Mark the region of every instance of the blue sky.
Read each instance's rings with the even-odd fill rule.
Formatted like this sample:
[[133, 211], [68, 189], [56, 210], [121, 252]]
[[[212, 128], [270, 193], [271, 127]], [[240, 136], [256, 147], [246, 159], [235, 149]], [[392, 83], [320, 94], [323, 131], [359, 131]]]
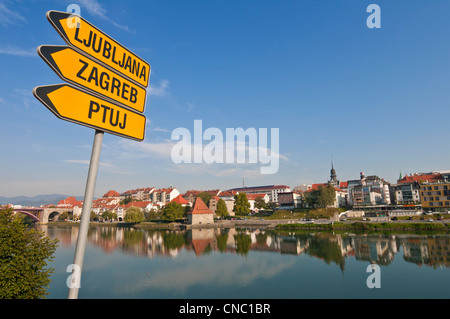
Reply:
[[[44, 16], [48, 10], [65, 11], [70, 3], [80, 4], [83, 17], [150, 63], [152, 70], [145, 114], [148, 121], [145, 140], [141, 143], [107, 134], [104, 138], [95, 196], [100, 196], [111, 189], [119, 191], [146, 186], [165, 187], [174, 186], [183, 191], [190, 189], [224, 189], [241, 186], [244, 177], [246, 186], [276, 184], [295, 185], [325, 182], [329, 179], [331, 155], [339, 178], [344, 181], [358, 178], [361, 171], [395, 182], [399, 174], [450, 169], [449, 125], [450, 111], [450, 48], [449, 1], [306, 0], [286, 1], [219, 0], [211, 1], [110, 1], [94, 0], [72, 1], [28, 1], [0, 0], [0, 145], [2, 149], [0, 160], [0, 196], [9, 196], [59, 193], [79, 196], [84, 193], [94, 130], [58, 119], [32, 96], [32, 91], [35, 86], [63, 83], [35, 52], [40, 44], [65, 45], [63, 41]], [[225, 128], [280, 128], [280, 159], [278, 174], [261, 175], [256, 164], [174, 164], [170, 155], [173, 144], [171, 132], [180, 126], [193, 131], [194, 120], [203, 120], [203, 128], [216, 127], [225, 132]], [[366, 7], [373, 2], [381, 7], [381, 29], [368, 29]]]

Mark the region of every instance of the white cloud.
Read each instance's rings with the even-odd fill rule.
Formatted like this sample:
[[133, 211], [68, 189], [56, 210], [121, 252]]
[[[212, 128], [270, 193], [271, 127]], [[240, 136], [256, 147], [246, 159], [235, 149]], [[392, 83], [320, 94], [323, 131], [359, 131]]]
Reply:
[[159, 87], [156, 87], [152, 85], [149, 86], [147, 91], [149, 96], [163, 96], [167, 94], [167, 90], [169, 86], [169, 81], [165, 79], [161, 81]]
[[79, 0], [78, 2], [80, 6], [81, 11], [85, 10], [90, 14], [94, 16], [96, 16], [108, 21], [109, 22], [116, 27], [130, 33], [135, 33], [135, 31], [129, 29], [129, 27], [125, 25], [122, 25], [116, 22], [107, 16], [107, 10], [96, 0]]
[[164, 132], [166, 133], [171, 131], [169, 130], [164, 128], [156, 127], [155, 128], [151, 128], [152, 131], [160, 132]]
[[16, 25], [22, 22], [27, 22], [27, 21], [23, 16], [16, 12], [12, 11], [6, 7], [5, 3], [4, 1], [0, 1], [0, 25], [3, 26], [12, 25]]
[[[26, 50], [12, 46], [7, 46], [5, 47], [0, 47], [0, 54], [4, 54], [9, 55], [24, 57], [38, 57], [38, 56], [35, 49]], [[1, 16], [0, 18], [1, 20]]]
[[[115, 165], [101, 162], [100, 161], [99, 166], [100, 168], [106, 170], [107, 172], [122, 175], [131, 175], [135, 174], [133, 172], [125, 171], [121, 170], [121, 168]], [[71, 159], [67, 160], [64, 160], [64, 162], [70, 163], [83, 165], [85, 166], [89, 166], [90, 162], [89, 160], [80, 160]]]
[[124, 152], [127, 154], [131, 154], [134, 157], [147, 158], [152, 158], [155, 156], [162, 158], [171, 158], [171, 152], [172, 148], [175, 144], [173, 141], [167, 140], [161, 143], [155, 143], [143, 142], [137, 143], [133, 141], [127, 140], [119, 140], [119, 144]]

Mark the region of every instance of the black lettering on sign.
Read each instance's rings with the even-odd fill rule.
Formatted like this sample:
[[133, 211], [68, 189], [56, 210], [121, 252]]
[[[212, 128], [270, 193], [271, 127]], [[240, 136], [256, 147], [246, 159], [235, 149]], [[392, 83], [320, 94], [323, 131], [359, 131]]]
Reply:
[[[97, 113], [100, 109], [100, 108], [99, 104], [93, 101], [90, 102], [88, 118], [90, 119], [92, 118], [92, 114], [93, 112]], [[95, 109], [94, 111], [94, 107], [95, 105]]]
[[77, 73], [77, 77], [79, 77], [81, 79], [86, 81], [86, 78], [81, 75], [86, 69], [88, 67], [88, 63], [84, 62], [83, 60], [79, 59], [79, 60], [83, 65], [79, 72]]
[[124, 100], [129, 101], [134, 104], [137, 100], [138, 91], [135, 86], [127, 81], [122, 80], [122, 78], [111, 75], [109, 73], [100, 71], [97, 67], [91, 65], [87, 62], [79, 59], [81, 66], [76, 76], [80, 79], [86, 82], [102, 89], [111, 93]]
[[119, 126], [120, 129], [125, 129], [126, 125], [126, 121], [127, 115], [125, 112], [123, 115], [123, 119], [120, 123], [121, 118], [120, 109], [116, 110], [112, 107], [105, 105], [97, 103], [91, 100], [90, 102], [88, 116], [89, 119], [92, 119], [93, 114], [96, 113], [100, 112], [100, 109], [103, 109], [102, 120], [103, 123], [105, 123], [109, 112], [109, 124], [114, 127]]
[[91, 30], [90, 29], [88, 38], [80, 39], [79, 28], [77, 28], [75, 34], [74, 39], [83, 45], [87, 48], [91, 48], [95, 53], [99, 53], [106, 59], [117, 65], [121, 68], [125, 70], [146, 82], [147, 80], [149, 70], [147, 70], [147, 66], [133, 56], [128, 54], [128, 52], [123, 52], [121, 57], [117, 55], [121, 53], [116, 54], [117, 50], [117, 46], [113, 43], [111, 43], [100, 34], [96, 33]]

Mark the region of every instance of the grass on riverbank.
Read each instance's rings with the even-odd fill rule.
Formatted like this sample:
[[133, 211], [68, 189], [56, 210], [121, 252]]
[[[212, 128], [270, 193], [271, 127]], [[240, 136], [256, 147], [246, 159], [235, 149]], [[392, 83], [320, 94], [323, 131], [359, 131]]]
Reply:
[[366, 231], [400, 230], [417, 231], [450, 231], [450, 224], [436, 223], [364, 223], [360, 222], [350, 223], [344, 223], [334, 222], [336, 223], [320, 224], [281, 224], [276, 226], [276, 228], [281, 230], [298, 229], [330, 230], [343, 230]]

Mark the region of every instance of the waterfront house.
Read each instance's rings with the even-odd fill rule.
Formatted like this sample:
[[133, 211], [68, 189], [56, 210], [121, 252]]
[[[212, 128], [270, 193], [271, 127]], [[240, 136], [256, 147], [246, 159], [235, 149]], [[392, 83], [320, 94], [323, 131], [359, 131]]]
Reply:
[[199, 196], [195, 200], [193, 207], [191, 209], [187, 214], [187, 222], [192, 225], [200, 225], [213, 224], [214, 222], [214, 214], [206, 205]]
[[267, 186], [262, 186], [246, 187], [230, 189], [229, 191], [234, 192], [243, 192], [247, 194], [247, 195], [252, 194], [260, 194], [264, 193], [268, 195], [270, 201], [274, 203], [278, 203], [278, 196], [280, 193], [287, 192], [291, 192], [291, 190], [289, 186], [283, 185], [269, 185]]
[[[262, 198], [266, 204], [269, 202], [269, 196], [265, 193], [262, 193], [258, 194], [247, 194], [247, 198], [250, 205], [250, 210], [253, 211], [255, 210], [255, 202], [257, 198]], [[280, 197], [282, 194], [286, 194], [285, 193], [281, 193], [278, 195], [280, 199]]]

